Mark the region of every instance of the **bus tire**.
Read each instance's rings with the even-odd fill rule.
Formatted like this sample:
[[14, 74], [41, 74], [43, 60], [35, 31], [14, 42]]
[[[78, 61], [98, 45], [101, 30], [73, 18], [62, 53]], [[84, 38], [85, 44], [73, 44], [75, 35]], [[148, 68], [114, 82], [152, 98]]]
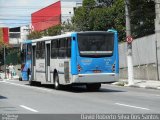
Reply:
[[28, 69], [27, 72], [27, 79], [29, 80], [30, 73], [30, 69]]
[[35, 86], [35, 82], [31, 80], [29, 80], [29, 85], [31, 86]]
[[87, 89], [87, 90], [92, 91], [98, 91], [100, 89], [101, 85], [101, 83], [91, 83], [93, 84], [88, 84], [86, 85]]
[[56, 73], [54, 79], [54, 88], [57, 90], [61, 89], [61, 85], [59, 84], [59, 80], [58, 73]]
[[22, 77], [19, 77], [19, 81], [22, 81]]

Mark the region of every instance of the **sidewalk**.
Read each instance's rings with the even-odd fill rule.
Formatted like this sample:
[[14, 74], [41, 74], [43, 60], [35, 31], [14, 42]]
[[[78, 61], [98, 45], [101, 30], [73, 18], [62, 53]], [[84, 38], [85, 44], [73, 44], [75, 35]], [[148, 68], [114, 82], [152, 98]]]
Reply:
[[114, 83], [112, 84], [121, 86], [136, 87], [143, 88], [152, 89], [156, 89], [160, 90], [160, 81], [152, 80], [134, 80], [134, 85], [132, 85], [128, 86], [127, 83], [128, 85], [128, 80], [126, 79], [120, 79], [119, 82]]
[[[5, 78], [5, 74], [4, 73], [0, 73], [0, 80], [6, 79]], [[19, 80], [19, 76], [18, 75], [14, 75], [16, 76], [13, 76], [12, 80]], [[10, 80], [8, 77], [7, 80]]]

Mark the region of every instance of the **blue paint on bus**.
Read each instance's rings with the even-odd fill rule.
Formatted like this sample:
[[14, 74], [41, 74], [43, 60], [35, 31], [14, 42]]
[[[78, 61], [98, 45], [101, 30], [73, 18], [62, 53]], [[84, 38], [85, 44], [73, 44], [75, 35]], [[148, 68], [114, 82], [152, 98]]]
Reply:
[[71, 50], [71, 74], [73, 75], [77, 75], [78, 74], [77, 65], [76, 60], [77, 62], [77, 47], [76, 49], [77, 43], [77, 33], [72, 33], [71, 37], [72, 39], [71, 47], [72, 45]]
[[23, 42], [22, 45], [23, 45], [21, 53], [22, 51], [23, 54], [21, 68], [21, 72], [22, 80], [29, 80], [28, 71], [28, 69], [31, 70], [31, 51], [28, 51], [27, 47], [30, 46], [31, 48], [32, 41], [31, 40], [27, 40]]
[[[117, 31], [113, 30], [109, 29], [111, 30], [106, 31], [109, 32], [114, 33], [114, 44], [113, 55], [108, 57], [98, 57], [100, 58], [94, 57], [81, 57], [80, 55], [80, 51], [78, 47], [78, 37], [77, 33], [72, 34], [72, 43], [71, 64], [71, 73], [72, 75], [85, 74], [91, 74], [96, 72], [105, 73], [119, 73], [119, 63], [118, 46], [118, 35]], [[80, 70], [78, 72], [78, 66]], [[113, 67], [115, 67], [115, 70], [113, 70]], [[74, 41], [73, 39], [74, 36]]]

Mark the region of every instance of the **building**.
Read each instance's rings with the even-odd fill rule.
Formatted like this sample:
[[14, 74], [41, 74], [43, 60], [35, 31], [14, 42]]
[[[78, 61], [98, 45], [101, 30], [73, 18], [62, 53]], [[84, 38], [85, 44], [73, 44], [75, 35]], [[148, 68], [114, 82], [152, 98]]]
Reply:
[[2, 27], [4, 28], [0, 28], [0, 42], [6, 43], [6, 45], [9, 41], [9, 29], [6, 27]]
[[9, 44], [14, 45], [12, 46], [16, 46], [20, 44], [21, 41], [22, 43], [22, 41], [27, 39], [27, 35], [28, 35], [30, 31], [30, 27], [31, 26], [28, 25], [24, 26], [12, 28], [9, 29]]
[[60, 0], [50, 5], [35, 12], [31, 14], [32, 27], [34, 30], [35, 31], [41, 31], [46, 29], [52, 26], [54, 26], [58, 25], [67, 21], [69, 22], [71, 19], [71, 18], [74, 14], [74, 8], [77, 7], [82, 6], [82, 0], [77, 1], [73, 0]]

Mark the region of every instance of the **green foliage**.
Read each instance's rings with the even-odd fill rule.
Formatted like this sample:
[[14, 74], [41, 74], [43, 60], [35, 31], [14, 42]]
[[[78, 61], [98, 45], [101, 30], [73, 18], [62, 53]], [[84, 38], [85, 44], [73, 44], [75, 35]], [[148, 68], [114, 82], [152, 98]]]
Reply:
[[63, 28], [59, 25], [51, 27], [48, 29], [48, 36], [52, 36], [61, 34], [61, 29]]
[[5, 63], [9, 65], [11, 63], [15, 65], [18, 64], [22, 63], [21, 62], [20, 52], [19, 49], [15, 48], [11, 48], [7, 50], [6, 59]]
[[117, 0], [97, 0], [99, 8], [100, 7], [106, 7], [104, 6], [108, 7], [112, 5], [113, 5], [113, 3]]
[[85, 8], [81, 7], [80, 7], [75, 10], [75, 14], [72, 19], [72, 21], [76, 29], [76, 31], [80, 31], [87, 30], [89, 25], [88, 26], [89, 21], [86, 21], [90, 18], [88, 18], [86, 13], [85, 10], [86, 12]]
[[[5, 58], [6, 56], [5, 64], [8, 64], [9, 66], [10, 63], [15, 64], [13, 65], [20, 64], [21, 63], [20, 50], [17, 48], [13, 48], [9, 47], [5, 49]], [[0, 65], [3, 65], [4, 63], [4, 49], [1, 49], [0, 52]]]
[[[72, 19], [72, 21], [77, 31], [97, 30], [101, 30], [103, 31], [109, 29], [109, 28], [113, 28], [117, 30], [119, 34], [119, 41], [125, 41], [126, 33], [125, 28], [126, 30], [125, 23], [125, 11], [124, 0], [96, 0], [96, 5], [94, 0], [84, 0], [83, 2], [83, 6], [78, 8], [75, 10], [75, 14]], [[155, 9], [155, 5], [153, 0], [130, 0], [131, 23], [132, 32], [132, 36], [135, 38], [141, 37], [147, 35], [152, 34], [154, 33], [154, 29]]]
[[154, 25], [155, 13], [155, 5], [154, 1], [150, 0], [130, 0], [131, 8], [130, 7], [131, 15], [131, 24], [132, 34], [134, 37], [135, 38], [142, 37], [146, 35], [153, 34], [155, 29]]
[[[93, 4], [92, 7], [88, 6], [88, 4], [86, 4], [90, 2], [90, 0], [84, 0], [83, 2], [83, 6], [76, 9], [75, 14], [72, 19], [73, 24], [78, 28], [75, 30], [82, 31], [92, 30], [97, 31], [105, 31], [108, 29], [113, 28], [117, 30], [118, 30], [119, 34], [120, 38], [119, 36], [120, 41], [123, 41], [125, 36], [125, 17], [124, 4], [124, 0], [117, 0], [114, 2], [113, 2], [114, 0], [110, 0], [110, 4], [109, 8], [108, 6], [99, 7], [99, 2], [98, 5], [94, 4]], [[105, 1], [100, 1], [100, 3], [102, 3], [106, 2], [107, 5], [107, 2]], [[96, 6], [93, 7], [93, 6], [94, 5]], [[109, 5], [109, 0], [108, 3]], [[86, 9], [89, 8], [91, 9]]]
[[79, 31], [87, 31], [92, 30], [90, 27], [90, 21], [91, 23], [90, 18], [90, 16], [89, 15], [91, 11], [95, 8], [96, 4], [95, 0], [83, 0], [83, 6], [78, 8], [76, 8], [75, 13], [75, 14], [72, 19], [72, 21], [73, 25], [77, 28], [74, 30]]
[[52, 36], [61, 34], [62, 27], [59, 25], [55, 26], [54, 26], [47, 29], [43, 31], [34, 31], [28, 35], [28, 39], [37, 39], [42, 37], [43, 36]]
[[63, 22], [61, 29], [63, 29], [61, 31], [62, 33], [74, 31], [75, 30], [75, 26], [71, 23], [72, 22], [68, 20], [67, 22]]
[[110, 15], [112, 16], [111, 19], [113, 21], [114, 27], [118, 32], [119, 34], [119, 41], [125, 41], [126, 34], [125, 29], [126, 29], [125, 24], [125, 9], [124, 0], [116, 0], [116, 1], [110, 9]]
[[37, 31], [34, 31], [28, 35], [28, 39], [37, 39], [42, 37], [42, 36], [41, 32]]
[[83, 0], [83, 4], [82, 2], [83, 7], [90, 8], [91, 8], [95, 7], [96, 3], [95, 0]]

